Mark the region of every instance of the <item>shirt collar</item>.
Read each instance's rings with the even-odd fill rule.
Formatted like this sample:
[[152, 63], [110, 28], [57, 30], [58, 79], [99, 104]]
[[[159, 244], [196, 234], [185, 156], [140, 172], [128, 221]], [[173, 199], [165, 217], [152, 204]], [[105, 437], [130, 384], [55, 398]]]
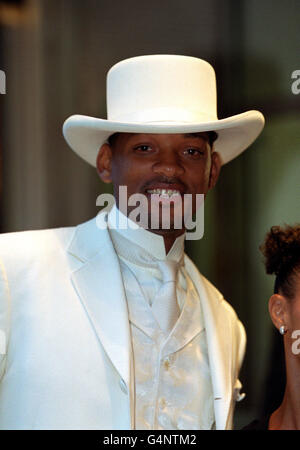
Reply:
[[177, 237], [167, 255], [166, 253], [165, 246], [163, 237], [147, 230], [141, 227], [127, 217], [117, 208], [116, 204], [114, 204], [108, 215], [108, 227], [116, 230], [118, 237], [123, 237], [136, 245], [140, 246], [154, 257], [160, 260], [169, 259], [179, 262], [184, 252], [184, 247], [185, 233]]

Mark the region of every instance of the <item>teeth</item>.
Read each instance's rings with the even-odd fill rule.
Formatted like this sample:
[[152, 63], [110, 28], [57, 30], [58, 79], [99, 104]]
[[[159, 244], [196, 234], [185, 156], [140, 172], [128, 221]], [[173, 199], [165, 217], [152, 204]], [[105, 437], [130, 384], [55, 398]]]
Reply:
[[148, 193], [153, 194], [158, 194], [164, 196], [168, 196], [170, 197], [174, 195], [180, 195], [180, 192], [178, 190], [164, 189], [150, 189], [152, 190], [147, 190]]

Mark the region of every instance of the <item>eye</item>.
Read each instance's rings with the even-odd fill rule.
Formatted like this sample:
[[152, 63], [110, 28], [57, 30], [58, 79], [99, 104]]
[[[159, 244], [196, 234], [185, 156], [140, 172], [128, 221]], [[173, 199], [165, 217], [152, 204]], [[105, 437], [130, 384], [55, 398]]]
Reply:
[[193, 147], [185, 149], [183, 153], [189, 157], [193, 158], [194, 159], [199, 159], [205, 154], [204, 150], [202, 150], [198, 148], [191, 148]]
[[134, 151], [140, 153], [149, 153], [152, 149], [153, 148], [149, 145], [145, 144], [142, 144], [138, 145], [134, 147]]

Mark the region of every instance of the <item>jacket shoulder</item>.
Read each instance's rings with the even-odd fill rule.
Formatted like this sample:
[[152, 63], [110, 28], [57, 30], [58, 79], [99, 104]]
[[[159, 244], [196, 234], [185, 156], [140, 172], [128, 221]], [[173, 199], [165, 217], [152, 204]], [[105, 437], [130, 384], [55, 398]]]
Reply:
[[74, 233], [75, 227], [63, 227], [60, 228], [20, 231], [0, 234], [0, 257], [5, 259], [11, 255], [14, 259], [20, 255], [32, 254], [35, 253], [44, 252], [54, 246], [59, 247], [66, 247], [72, 238]]

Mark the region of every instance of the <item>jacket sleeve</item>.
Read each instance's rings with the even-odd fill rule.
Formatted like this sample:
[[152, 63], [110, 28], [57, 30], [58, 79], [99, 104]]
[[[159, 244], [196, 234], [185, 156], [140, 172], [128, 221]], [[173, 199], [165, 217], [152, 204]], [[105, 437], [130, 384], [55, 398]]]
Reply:
[[240, 401], [243, 400], [246, 394], [241, 392], [242, 388], [242, 384], [239, 379], [239, 373], [244, 359], [246, 347], [246, 334], [245, 329], [243, 325], [240, 321], [241, 320], [237, 319], [237, 346], [236, 363], [237, 373], [234, 388], [233, 396], [236, 401]]
[[240, 371], [244, 358], [246, 349], [246, 340], [247, 342], [245, 328], [240, 320], [238, 320], [239, 336], [238, 355], [238, 370]]
[[0, 380], [1, 380], [5, 370], [6, 358], [6, 354], [7, 350], [9, 333], [10, 323], [10, 296], [9, 291], [8, 282], [3, 264], [0, 259]]

